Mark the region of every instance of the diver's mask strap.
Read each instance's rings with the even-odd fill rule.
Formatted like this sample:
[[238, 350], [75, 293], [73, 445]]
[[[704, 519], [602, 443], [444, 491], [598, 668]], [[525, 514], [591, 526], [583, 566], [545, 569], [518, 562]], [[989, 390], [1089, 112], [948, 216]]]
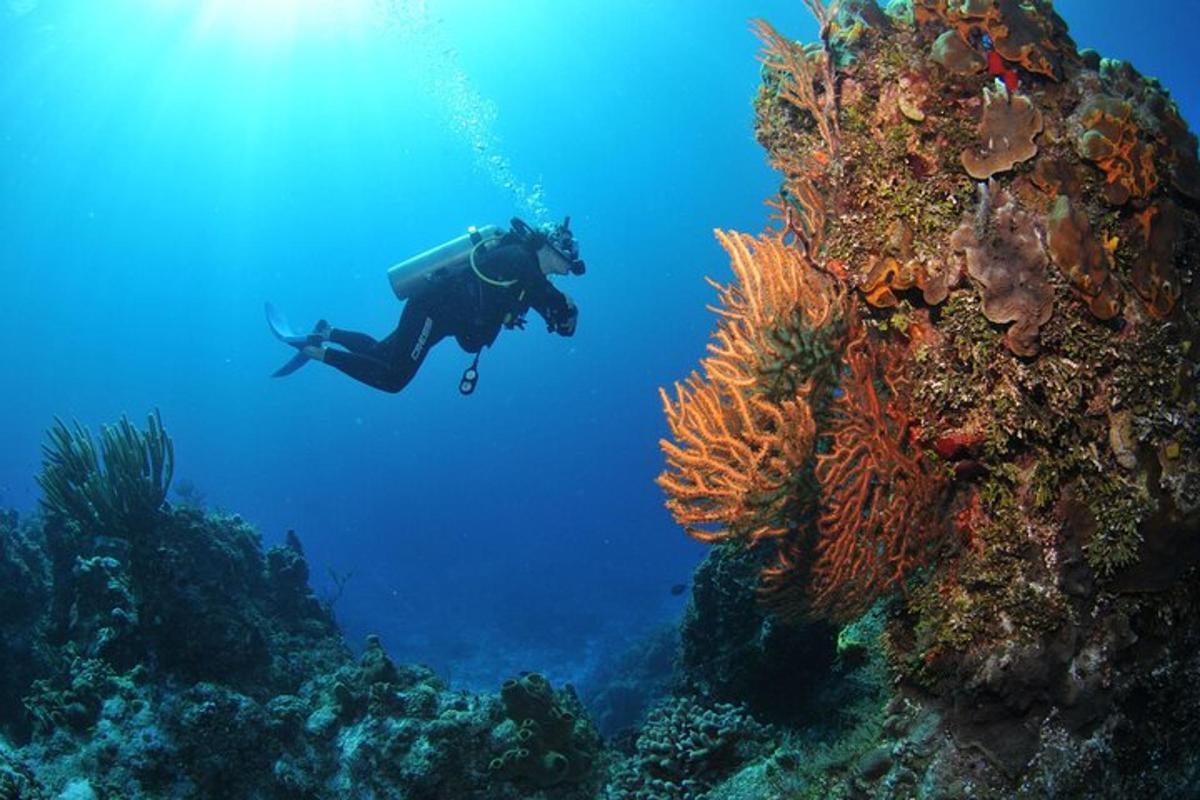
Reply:
[[474, 392], [479, 376], [478, 371], [478, 366], [481, 350], [476, 353], [472, 364], [464, 371], [460, 381], [459, 390], [461, 394], [465, 396], [470, 395]]

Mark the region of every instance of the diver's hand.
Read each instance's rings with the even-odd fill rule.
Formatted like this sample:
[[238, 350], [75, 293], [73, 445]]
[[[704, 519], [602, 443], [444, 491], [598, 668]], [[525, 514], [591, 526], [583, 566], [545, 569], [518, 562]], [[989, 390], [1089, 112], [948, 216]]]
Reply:
[[569, 337], [573, 335], [576, 328], [578, 317], [578, 309], [570, 298], [566, 296], [566, 301], [567, 307], [566, 312], [560, 315], [555, 319], [553, 331], [564, 337]]

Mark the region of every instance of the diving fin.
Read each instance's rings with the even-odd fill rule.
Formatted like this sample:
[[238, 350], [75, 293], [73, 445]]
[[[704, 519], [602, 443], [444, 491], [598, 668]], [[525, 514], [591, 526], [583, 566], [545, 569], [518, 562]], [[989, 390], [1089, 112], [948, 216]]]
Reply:
[[286, 341], [294, 335], [290, 326], [286, 318], [280, 310], [270, 302], [266, 302], [265, 309], [268, 324], [274, 336], [282, 341]]
[[272, 377], [278, 378], [288, 376], [302, 367], [312, 359], [305, 355], [301, 352], [297, 352], [291, 359], [278, 369], [272, 373]]
[[[298, 349], [304, 347], [309, 342], [309, 335], [296, 335], [283, 313], [273, 303], [268, 302], [264, 305], [268, 324], [274, 336], [283, 342]], [[272, 373], [272, 377], [284, 377], [293, 373], [312, 360], [301, 351], [297, 353], [276, 371]]]
[[274, 336], [288, 345], [295, 347], [302, 347], [309, 343], [307, 335], [295, 333], [283, 313], [271, 303], [267, 301], [265, 308], [268, 324]]

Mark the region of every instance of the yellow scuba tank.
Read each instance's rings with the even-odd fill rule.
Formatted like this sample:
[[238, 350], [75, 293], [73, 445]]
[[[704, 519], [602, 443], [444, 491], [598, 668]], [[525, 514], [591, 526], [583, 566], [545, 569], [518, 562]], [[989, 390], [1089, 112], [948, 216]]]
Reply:
[[472, 268], [473, 255], [496, 246], [507, 231], [495, 225], [488, 225], [478, 228], [472, 226], [468, 228], [467, 233], [396, 264], [387, 270], [387, 274], [391, 287], [399, 299], [407, 299], [419, 294], [439, 278], [453, 276], [466, 269]]

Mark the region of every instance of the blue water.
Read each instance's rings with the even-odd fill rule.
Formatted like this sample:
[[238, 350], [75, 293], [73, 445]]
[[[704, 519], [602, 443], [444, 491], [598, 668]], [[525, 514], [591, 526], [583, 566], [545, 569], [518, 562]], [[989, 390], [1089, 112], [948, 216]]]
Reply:
[[[793, 36], [812, 39], [816, 29], [799, 1], [565, 0], [375, 2], [371, 13], [353, 14], [349, 0], [0, 0], [0, 436], [0, 504], [32, 511], [43, 432], [57, 414], [93, 425], [159, 408], [176, 443], [179, 477], [192, 481], [213, 509], [236, 511], [259, 527], [269, 544], [295, 528], [306, 546], [318, 592], [334, 591], [328, 570], [351, 574], [335, 610], [352, 641], [377, 631], [398, 657], [430, 663], [461, 685], [488, 685], [515, 669], [544, 669], [556, 680], [583, 676], [599, 657], [682, 610], [670, 587], [686, 580], [703, 551], [672, 524], [655, 483], [664, 426], [656, 390], [692, 370], [712, 326], [705, 275], [727, 278], [727, 266], [710, 232], [716, 226], [758, 231], [776, 181], [752, 136], [750, 103], [759, 78], [748, 18], [762, 15]], [[386, 396], [316, 364], [283, 381], [267, 377], [290, 354], [266, 332], [261, 303], [270, 298], [305, 326], [323, 315], [337, 326], [385, 335], [400, 311], [383, 275], [388, 265], [477, 224], [504, 223], [515, 214], [572, 217], [589, 273], [558, 280], [582, 310], [573, 339], [547, 336], [535, 316], [525, 332], [506, 332], [482, 357], [479, 390], [466, 399], [455, 388], [470, 358], [446, 340], [403, 394]], [[1079, 45], [1129, 60], [1170, 87], [1189, 121], [1200, 118], [1194, 58], [1198, 28], [1191, 3], [1066, 0], [1057, 4]]]

